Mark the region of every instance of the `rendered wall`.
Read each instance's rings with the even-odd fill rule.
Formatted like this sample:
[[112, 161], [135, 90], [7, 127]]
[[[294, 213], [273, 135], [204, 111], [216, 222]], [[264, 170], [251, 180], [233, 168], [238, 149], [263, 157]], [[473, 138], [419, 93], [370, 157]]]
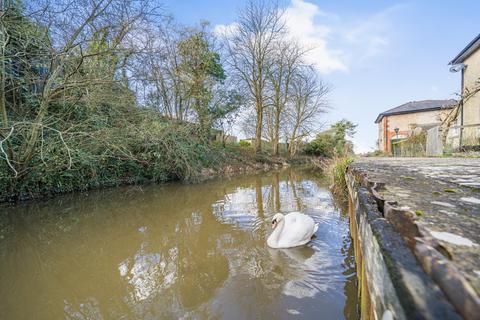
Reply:
[[[466, 68], [464, 71], [464, 97], [468, 89], [471, 91], [480, 85], [480, 49], [479, 49], [467, 58], [464, 62]], [[464, 102], [463, 111], [463, 124], [465, 125], [480, 124], [480, 91]], [[462, 145], [473, 145], [479, 142], [480, 134], [480, 127], [474, 127], [472, 128], [465, 128], [463, 134], [462, 141]]]
[[385, 116], [379, 124], [379, 147], [385, 152], [391, 152], [391, 139], [395, 139], [397, 135], [394, 129], [398, 127], [399, 131], [398, 138], [405, 138], [414, 125], [417, 126], [440, 124], [445, 115], [449, 111], [443, 110], [438, 110], [434, 111], [430, 111], [390, 116]]

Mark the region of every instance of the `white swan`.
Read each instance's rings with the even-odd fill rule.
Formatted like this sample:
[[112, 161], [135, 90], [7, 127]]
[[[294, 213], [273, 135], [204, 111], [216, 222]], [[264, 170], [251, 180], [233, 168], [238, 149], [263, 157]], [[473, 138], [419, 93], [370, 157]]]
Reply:
[[272, 227], [274, 230], [267, 240], [267, 245], [272, 248], [289, 248], [303, 245], [309, 242], [314, 234], [318, 229], [318, 224], [315, 224], [312, 218], [299, 212], [291, 212], [290, 214], [284, 215], [280, 213], [275, 214], [272, 220]]

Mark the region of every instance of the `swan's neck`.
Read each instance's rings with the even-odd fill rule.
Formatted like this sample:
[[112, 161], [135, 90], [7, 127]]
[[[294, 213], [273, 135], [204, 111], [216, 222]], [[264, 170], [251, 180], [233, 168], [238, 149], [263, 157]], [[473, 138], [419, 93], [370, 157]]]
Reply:
[[284, 220], [286, 219], [282, 219], [277, 225], [270, 236], [269, 237], [267, 241], [268, 241], [268, 245], [271, 247], [277, 247], [278, 245], [279, 239], [283, 229], [284, 225]]

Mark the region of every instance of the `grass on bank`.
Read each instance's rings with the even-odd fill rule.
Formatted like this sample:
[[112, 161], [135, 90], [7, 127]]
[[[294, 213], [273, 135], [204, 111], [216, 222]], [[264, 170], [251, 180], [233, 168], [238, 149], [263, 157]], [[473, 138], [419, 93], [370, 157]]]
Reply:
[[348, 194], [348, 188], [346, 180], [346, 173], [348, 166], [352, 163], [354, 159], [348, 155], [343, 157], [335, 157], [332, 161], [330, 167], [330, 171], [332, 174], [332, 193], [335, 195], [346, 199], [346, 195]]

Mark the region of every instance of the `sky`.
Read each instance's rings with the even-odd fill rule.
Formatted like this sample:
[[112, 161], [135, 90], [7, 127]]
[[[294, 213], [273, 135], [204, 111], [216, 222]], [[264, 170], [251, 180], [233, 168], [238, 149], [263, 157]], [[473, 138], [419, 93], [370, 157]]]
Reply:
[[[450, 73], [448, 64], [480, 31], [480, 0], [465, 1], [429, 0], [419, 1], [355, 0], [291, 0], [281, 2], [282, 8], [286, 9], [287, 25], [290, 35], [312, 49], [307, 58], [309, 63], [313, 63], [325, 82], [331, 86], [332, 90], [328, 98], [331, 108], [321, 121], [328, 125], [344, 118], [352, 121], [358, 125], [354, 140], [356, 152], [374, 151], [378, 137], [378, 126], [374, 122], [379, 113], [410, 101], [430, 99], [446, 99], [455, 98], [460, 89], [460, 73]], [[218, 30], [234, 23], [238, 12], [246, 2], [238, 0], [229, 1], [213, 0], [204, 1], [186, 0], [164, 0], [164, 9], [172, 14], [181, 24], [192, 25], [202, 20], [209, 20], [214, 29]]]

